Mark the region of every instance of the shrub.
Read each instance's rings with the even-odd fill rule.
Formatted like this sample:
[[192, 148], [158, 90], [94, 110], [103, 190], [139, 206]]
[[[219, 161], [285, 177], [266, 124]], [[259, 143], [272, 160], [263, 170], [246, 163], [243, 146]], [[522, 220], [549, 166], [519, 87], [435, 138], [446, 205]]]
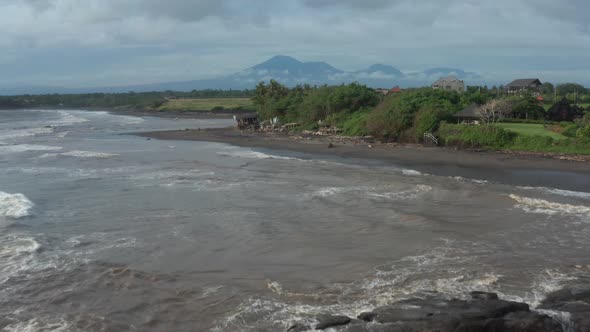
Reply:
[[580, 138], [581, 139], [590, 139], [590, 126], [586, 126], [577, 130], [576, 137]]
[[216, 106], [212, 108], [211, 111], [216, 112], [220, 112], [225, 110], [223, 106]]
[[343, 130], [344, 135], [359, 136], [364, 136], [369, 134], [367, 127], [367, 118], [370, 112], [366, 111], [361, 112], [357, 112], [352, 114], [346, 119], [340, 122], [338, 126]]
[[552, 146], [555, 141], [551, 137], [545, 136], [539, 136], [517, 135], [514, 140], [514, 141], [508, 148], [516, 150], [539, 151], [543, 151]]
[[511, 144], [516, 134], [494, 126], [479, 126], [457, 125], [442, 123], [439, 129], [438, 133], [444, 145], [454, 145], [469, 148], [482, 148], [502, 149]]
[[426, 132], [433, 132], [437, 130], [441, 121], [445, 116], [441, 111], [433, 107], [429, 106], [421, 109], [416, 115], [414, 119], [414, 134], [417, 139], [421, 140]]
[[561, 133], [561, 134], [567, 137], [574, 138], [575, 138], [579, 127], [578, 125], [569, 123], [567, 126], [566, 125]]

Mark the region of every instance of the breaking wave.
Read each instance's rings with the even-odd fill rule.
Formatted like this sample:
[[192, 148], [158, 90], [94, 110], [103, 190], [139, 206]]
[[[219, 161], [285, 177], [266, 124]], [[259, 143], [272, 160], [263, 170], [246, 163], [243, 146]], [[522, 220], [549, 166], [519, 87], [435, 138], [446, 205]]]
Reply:
[[[89, 121], [88, 119], [76, 116], [71, 112], [65, 111], [57, 111], [57, 113], [60, 117], [60, 119], [46, 122], [48, 125], [57, 126], [66, 126], [79, 123], [84, 123]], [[53, 111], [48, 111], [51, 112]]]
[[368, 193], [369, 196], [377, 198], [394, 199], [413, 199], [418, 197], [428, 192], [432, 191], [433, 187], [426, 185], [418, 185], [413, 189], [396, 192], [374, 193]]
[[11, 332], [37, 332], [43, 331], [62, 332], [71, 331], [73, 330], [77, 331], [72, 324], [61, 318], [57, 319], [43, 318], [37, 317], [26, 321], [18, 322], [10, 324], [4, 327], [2, 331]]
[[25, 217], [30, 215], [30, 211], [34, 204], [24, 195], [19, 193], [15, 194], [11, 194], [4, 192], [0, 191], [0, 217], [16, 219]]
[[418, 176], [427, 175], [427, 174], [414, 170], [410, 169], [403, 169], [402, 172], [403, 175], [412, 176]]
[[[478, 271], [465, 268], [467, 262], [480, 265], [475, 258], [471, 258], [466, 250], [444, 246], [435, 249], [422, 255], [405, 257], [390, 264], [378, 267], [372, 274], [361, 280], [348, 284], [334, 284], [318, 291], [309, 293], [291, 292], [277, 281], [267, 281], [267, 288], [276, 295], [271, 298], [249, 298], [238, 306], [236, 310], [218, 323], [214, 331], [238, 330], [243, 331], [274, 330], [285, 330], [295, 322], [300, 322], [313, 325], [318, 314], [340, 314], [355, 317], [362, 312], [412, 296], [423, 296], [436, 291], [449, 298], [467, 298], [469, 293], [476, 290], [497, 291], [497, 284], [500, 276], [488, 271], [484, 265], [479, 266]], [[435, 276], [432, 271], [438, 271]]]
[[29, 137], [38, 135], [49, 134], [53, 132], [53, 128], [48, 127], [44, 128], [34, 128], [20, 129], [16, 129], [0, 131], [0, 140], [12, 139], [16, 138], [25, 137]]
[[531, 198], [511, 194], [509, 197], [517, 202], [516, 207], [520, 208], [527, 212], [532, 213], [546, 214], [550, 215], [559, 214], [590, 216], [590, 207], [582, 205], [575, 205], [553, 202], [541, 199]]
[[118, 154], [99, 152], [88, 151], [72, 150], [74, 151], [70, 151], [62, 153], [49, 153], [41, 155], [40, 158], [47, 158], [61, 156], [67, 157], [88, 158], [108, 158], [118, 156]]
[[274, 155], [264, 153], [255, 151], [249, 151], [244, 151], [219, 152], [216, 154], [223, 156], [242, 158], [253, 159], [270, 159], [291, 160], [301, 160], [301, 159], [290, 157]]
[[486, 184], [490, 181], [485, 180], [473, 179], [466, 178], [459, 176], [454, 176], [456, 177], [451, 177], [452, 179], [463, 182], [472, 182], [478, 184]]
[[4, 283], [6, 280], [22, 271], [26, 271], [38, 264], [37, 258], [35, 254], [40, 251], [42, 246], [33, 237], [24, 235], [10, 234], [0, 238], [0, 284]]
[[308, 196], [315, 197], [327, 197], [335, 195], [340, 193], [347, 192], [359, 189], [360, 188], [352, 187], [325, 187], [313, 192]]
[[62, 147], [54, 146], [39, 145], [25, 144], [17, 144], [13, 145], [0, 145], [0, 153], [15, 153], [31, 151], [58, 151], [62, 149]]
[[553, 188], [541, 187], [518, 187], [518, 189], [525, 190], [535, 190], [545, 192], [551, 194], [568, 197], [573, 197], [586, 199], [590, 199], [590, 192], [584, 192], [565, 190]]

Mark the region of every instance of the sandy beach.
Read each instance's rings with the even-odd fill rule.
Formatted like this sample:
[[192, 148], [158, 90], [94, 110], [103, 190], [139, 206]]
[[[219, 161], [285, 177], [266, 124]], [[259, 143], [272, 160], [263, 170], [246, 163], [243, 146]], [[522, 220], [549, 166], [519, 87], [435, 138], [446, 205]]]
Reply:
[[407, 167], [424, 173], [448, 176], [459, 176], [469, 178], [479, 178], [484, 176], [486, 180], [523, 185], [541, 185], [574, 190], [590, 187], [586, 177], [590, 172], [590, 163], [587, 156], [564, 156], [521, 153], [458, 150], [449, 148], [429, 147], [418, 145], [386, 144], [358, 142], [328, 136], [320, 137], [289, 136], [284, 134], [268, 134], [240, 131], [234, 128], [221, 128], [217, 129], [189, 129], [177, 131], [161, 131], [144, 133], [140, 136], [164, 140], [181, 140], [204, 141], [226, 143], [238, 146], [297, 152], [312, 155], [334, 156], [362, 163], [362, 160], [370, 160]]

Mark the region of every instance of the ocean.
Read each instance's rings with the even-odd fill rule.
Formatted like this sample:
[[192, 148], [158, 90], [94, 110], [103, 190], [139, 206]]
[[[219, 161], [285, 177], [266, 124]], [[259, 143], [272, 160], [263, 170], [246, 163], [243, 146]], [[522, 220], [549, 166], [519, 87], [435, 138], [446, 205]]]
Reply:
[[[219, 143], [146, 139], [132, 133], [157, 130], [232, 126], [233, 120], [208, 120], [126, 116], [102, 112], [78, 110], [0, 110], [0, 331], [284, 331], [295, 322], [313, 322], [318, 313], [336, 313], [352, 316], [399, 299], [439, 292], [450, 298], [465, 298], [474, 290], [497, 292], [504, 299], [525, 301], [534, 308], [545, 295], [580, 277], [590, 277], [590, 191], [549, 187], [541, 176], [536, 185], [522, 186], [473, 176], [428, 174], [411, 167], [357, 159], [238, 147]], [[580, 183], [588, 182], [590, 175], [581, 175]]]

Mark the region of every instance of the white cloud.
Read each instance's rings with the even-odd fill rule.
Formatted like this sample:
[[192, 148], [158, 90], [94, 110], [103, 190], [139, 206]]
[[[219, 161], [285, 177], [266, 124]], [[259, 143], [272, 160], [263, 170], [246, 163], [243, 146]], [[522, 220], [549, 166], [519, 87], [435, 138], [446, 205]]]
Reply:
[[[362, 68], [374, 62], [389, 64], [405, 69], [433, 66], [451, 66], [473, 71], [506, 72], [523, 70], [513, 60], [510, 68], [506, 67], [505, 57], [529, 57], [548, 56], [547, 63], [537, 70], [548, 72], [555, 68], [555, 57], [587, 55], [590, 45], [589, 23], [584, 15], [590, 11], [590, 3], [586, 0], [499, 0], [492, 2], [465, 0], [425, 0], [418, 2], [411, 0], [299, 0], [295, 1], [247, 0], [84, 0], [5, 0], [0, 3], [0, 46], [5, 54], [0, 59], [0, 69], [16, 61], [44, 62], [43, 54], [50, 49], [52, 54], [67, 53], [74, 49], [97, 50], [112, 50], [111, 60], [91, 63], [99, 73], [95, 76], [71, 70], [68, 62], [51, 62], [61, 68], [66, 83], [91, 85], [97, 83], [125, 84], [132, 82], [199, 78], [238, 71], [276, 54], [289, 54], [304, 60], [322, 60], [349, 70]], [[36, 69], [34, 75], [23, 66], [19, 76], [34, 83], [45, 80], [52, 81], [53, 72]], [[123, 52], [128, 48], [142, 48], [145, 54]]]

